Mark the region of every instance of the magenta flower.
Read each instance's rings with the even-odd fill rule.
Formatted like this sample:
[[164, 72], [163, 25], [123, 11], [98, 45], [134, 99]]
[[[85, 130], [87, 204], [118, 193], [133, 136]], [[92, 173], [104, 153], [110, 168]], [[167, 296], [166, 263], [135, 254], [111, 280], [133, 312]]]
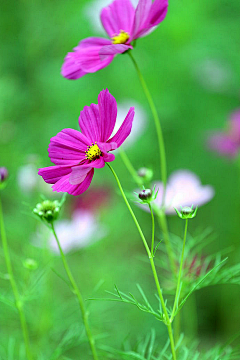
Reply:
[[114, 160], [115, 156], [109, 152], [119, 147], [129, 135], [131, 131], [135, 108], [131, 107], [125, 119], [115, 135], [110, 138], [115, 126], [117, 114], [117, 104], [115, 99], [107, 89], [100, 92], [98, 99], [98, 105], [94, 104], [84, 107], [80, 114], [79, 121], [79, 125], [82, 132], [72, 129], [64, 129], [50, 140], [50, 144], [48, 150], [50, 159], [57, 166], [46, 167], [39, 170], [38, 174], [42, 176], [46, 183], [54, 184], [52, 187], [53, 191], [62, 192], [66, 192], [75, 196], [81, 194], [88, 189], [93, 177], [94, 172], [94, 168], [100, 168], [104, 167], [106, 162], [110, 162]]
[[228, 121], [228, 127], [227, 131], [221, 131], [217, 132], [211, 136], [208, 142], [209, 147], [221, 155], [226, 156], [232, 158], [236, 156], [239, 152], [240, 148], [240, 109], [233, 113]]
[[77, 47], [74, 48], [74, 52], [68, 53], [64, 61], [61, 72], [63, 76], [69, 79], [77, 79], [88, 73], [93, 73], [109, 65], [112, 61], [115, 55], [122, 53], [132, 48], [131, 42], [145, 35], [166, 18], [168, 4], [168, 0], [155, 0], [153, 3], [152, 0], [139, 0], [136, 10], [133, 6], [130, 0], [115, 0], [108, 6], [102, 9], [101, 14], [101, 22], [110, 39], [92, 37], [82, 40]]

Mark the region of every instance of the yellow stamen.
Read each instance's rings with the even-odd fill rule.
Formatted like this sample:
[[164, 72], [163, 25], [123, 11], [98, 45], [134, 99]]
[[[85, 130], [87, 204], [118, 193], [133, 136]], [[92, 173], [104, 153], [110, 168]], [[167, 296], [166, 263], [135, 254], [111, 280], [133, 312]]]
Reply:
[[96, 143], [94, 145], [92, 142], [92, 145], [87, 147], [87, 151], [85, 151], [86, 155], [85, 155], [87, 159], [91, 161], [96, 159], [100, 157], [102, 155], [101, 151]]
[[112, 44], [125, 44], [129, 38], [130, 37], [128, 33], [122, 30], [121, 29], [119, 35], [117, 35], [113, 37], [112, 38]]

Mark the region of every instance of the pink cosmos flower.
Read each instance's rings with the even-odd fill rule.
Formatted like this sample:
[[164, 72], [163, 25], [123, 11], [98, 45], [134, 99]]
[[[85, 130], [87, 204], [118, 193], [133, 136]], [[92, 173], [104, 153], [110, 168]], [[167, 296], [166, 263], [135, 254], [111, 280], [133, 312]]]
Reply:
[[50, 144], [48, 150], [50, 159], [56, 166], [39, 169], [38, 174], [42, 176], [46, 183], [54, 184], [52, 187], [53, 191], [62, 192], [66, 192], [73, 195], [79, 195], [86, 191], [91, 183], [94, 172], [94, 168], [100, 168], [104, 167], [106, 162], [110, 162], [114, 160], [115, 156], [109, 152], [119, 147], [129, 135], [131, 131], [135, 108], [131, 107], [125, 119], [116, 134], [111, 137], [116, 122], [117, 112], [117, 104], [115, 99], [107, 89], [100, 92], [98, 99], [98, 104], [93, 104], [84, 107], [80, 114], [79, 121], [79, 125], [82, 132], [72, 129], [64, 129], [50, 140]]
[[102, 9], [100, 17], [102, 24], [110, 39], [92, 37], [82, 40], [77, 47], [73, 48], [74, 52], [68, 53], [64, 61], [61, 72], [63, 76], [69, 79], [77, 79], [88, 73], [93, 73], [109, 65], [117, 54], [123, 53], [132, 48], [131, 42], [145, 35], [166, 18], [168, 4], [168, 0], [155, 0], [153, 3], [152, 0], [139, 0], [136, 10], [133, 6], [130, 0], [115, 0], [108, 6]]
[[240, 148], [240, 109], [239, 109], [233, 113], [228, 121], [228, 128], [226, 132], [222, 131], [217, 132], [211, 136], [208, 142], [209, 147], [221, 155], [226, 156], [232, 158], [236, 156], [239, 152]]
[[[73, 213], [71, 219], [64, 219], [57, 222], [55, 228], [57, 233], [59, 234], [61, 246], [65, 254], [66, 253], [78, 250], [78, 249], [86, 247], [103, 238], [107, 235], [108, 231], [104, 225], [100, 223], [98, 217], [92, 212], [80, 209]], [[59, 251], [58, 246], [54, 237], [45, 226], [41, 224], [38, 228], [36, 233], [32, 237], [32, 241], [35, 246], [40, 247], [44, 247], [44, 244], [52, 252], [56, 254], [60, 255]]]
[[[185, 206], [200, 206], [206, 203], [211, 200], [214, 195], [214, 189], [209, 185], [203, 186], [199, 178], [195, 174], [188, 170], [178, 170], [171, 174], [171, 176], [169, 177], [166, 189], [165, 202], [165, 213], [169, 215], [176, 215], [175, 208], [180, 209]], [[154, 202], [159, 209], [162, 205], [163, 185], [161, 182], [155, 182], [158, 193], [156, 200]], [[144, 205], [138, 205], [142, 208], [148, 212], [148, 207]]]

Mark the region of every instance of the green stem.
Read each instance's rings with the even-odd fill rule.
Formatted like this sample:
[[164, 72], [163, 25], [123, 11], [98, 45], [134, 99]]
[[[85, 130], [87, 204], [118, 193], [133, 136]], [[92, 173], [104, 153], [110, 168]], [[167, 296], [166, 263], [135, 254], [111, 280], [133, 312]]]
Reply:
[[22, 330], [25, 345], [27, 360], [33, 360], [30, 348], [29, 337], [28, 330], [25, 317], [23, 310], [23, 304], [20, 297], [18, 290], [17, 285], [14, 278], [12, 266], [10, 257], [8, 247], [7, 239], [5, 229], [3, 217], [3, 212], [2, 208], [1, 197], [0, 198], [0, 219], [1, 235], [4, 255], [5, 259], [9, 278], [13, 292], [15, 300], [15, 304], [18, 311]]
[[142, 182], [140, 178], [138, 177], [137, 173], [132, 164], [127, 155], [123, 150], [119, 150], [119, 153], [123, 161], [129, 172], [132, 176], [137, 185], [141, 187], [142, 186]]
[[129, 51], [128, 53], [133, 63], [138, 75], [140, 81], [147, 99], [152, 112], [155, 124], [158, 139], [160, 158], [160, 163], [162, 179], [164, 187], [162, 205], [164, 206], [165, 199], [165, 195], [167, 180], [167, 174], [166, 155], [164, 141], [163, 134], [159, 117], [156, 108], [149, 90], [137, 63], [132, 54], [132, 51]]
[[151, 254], [153, 258], [154, 250], [154, 244], [155, 228], [154, 216], [151, 205], [149, 202], [149, 208], [151, 213], [152, 223], [152, 237], [151, 250]]
[[171, 347], [172, 352], [173, 360], [176, 360], [176, 355], [173, 336], [171, 323], [167, 310], [162, 293], [158, 277], [155, 266], [153, 257], [149, 248], [146, 240], [141, 228], [133, 211], [127, 199], [117, 175], [109, 163], [107, 163], [115, 178], [122, 196], [126, 204], [138, 230], [141, 237], [149, 258], [154, 278], [157, 289], [158, 295], [161, 303], [165, 318], [165, 323], [167, 327], [168, 330]]
[[183, 244], [181, 257], [180, 266], [179, 272], [177, 285], [175, 297], [174, 304], [171, 317], [171, 320], [172, 322], [175, 315], [175, 312], [179, 298], [180, 294], [180, 290], [181, 278], [182, 269], [183, 265], [184, 255], [185, 246], [187, 233], [188, 221], [188, 219], [186, 219], [185, 227], [184, 236]]
[[163, 209], [159, 209], [153, 202], [153, 210], [154, 210], [158, 220], [159, 225], [163, 232], [163, 235], [167, 253], [168, 255], [171, 271], [174, 276], [175, 276], [176, 272], [176, 267], [174, 259], [174, 255], [169, 235], [167, 222], [165, 213]]
[[[163, 210], [158, 208], [153, 202], [152, 206], [158, 219], [159, 225], [163, 232], [164, 240], [169, 260], [171, 269], [173, 275], [175, 275], [175, 268], [176, 268], [174, 260], [174, 256], [169, 236], [168, 227], [165, 214]], [[143, 184], [136, 174], [136, 171], [133, 166], [126, 153], [122, 151], [120, 154], [125, 165], [129, 172], [132, 176], [136, 183], [140, 186]]]
[[95, 346], [95, 342], [92, 336], [88, 322], [88, 315], [85, 308], [83, 299], [78, 287], [74, 279], [70, 269], [67, 262], [66, 258], [60, 244], [59, 240], [55, 231], [53, 223], [51, 225], [53, 234], [57, 242], [58, 247], [60, 252], [64, 267], [68, 277], [73, 289], [73, 292], [76, 296], [78, 300], [86, 332], [94, 360], [98, 360], [98, 358]]

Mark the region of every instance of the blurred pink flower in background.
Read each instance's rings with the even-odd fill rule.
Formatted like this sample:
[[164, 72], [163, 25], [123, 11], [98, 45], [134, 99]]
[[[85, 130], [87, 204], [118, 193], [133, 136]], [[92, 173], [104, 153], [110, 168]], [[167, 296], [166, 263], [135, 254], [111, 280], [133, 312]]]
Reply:
[[208, 143], [209, 149], [213, 150], [219, 154], [227, 157], [232, 158], [238, 155], [240, 148], [240, 108], [231, 115], [228, 121], [227, 127], [227, 131], [217, 131], [209, 138]]
[[[83, 210], [77, 210], [72, 214], [72, 218], [69, 220], [60, 220], [56, 222], [55, 227], [56, 232], [58, 235], [62, 248], [65, 253], [82, 248], [86, 247], [99, 240], [106, 236], [107, 232], [106, 228], [101, 224], [99, 222], [95, 215], [91, 212]], [[37, 231], [33, 236], [32, 241], [35, 246], [43, 248], [44, 244], [52, 252], [60, 255], [56, 240], [50, 231], [44, 225], [40, 225]]]
[[[208, 185], [202, 185], [200, 180], [195, 174], [188, 170], [178, 170], [170, 175], [167, 183], [165, 199], [165, 213], [169, 215], [176, 215], [176, 212], [174, 208], [180, 209], [185, 206], [200, 206], [210, 201], [213, 197], [215, 192], [212, 186]], [[156, 185], [156, 190], [158, 190], [158, 194], [156, 199], [153, 203], [160, 209], [162, 205], [163, 187], [162, 182], [154, 182]], [[141, 208], [147, 211], [149, 210], [147, 206], [139, 204]]]
[[123, 53], [132, 48], [131, 42], [145, 35], [165, 19], [168, 7], [168, 0], [155, 0], [153, 3], [152, 0], [139, 0], [136, 10], [133, 6], [130, 0], [115, 0], [108, 6], [102, 9], [100, 17], [102, 24], [110, 39], [92, 37], [82, 40], [77, 47], [73, 48], [74, 52], [69, 52], [65, 58], [61, 73], [65, 77], [69, 79], [77, 79], [89, 73], [93, 73], [109, 65], [117, 54]]
[[121, 146], [129, 135], [131, 131], [134, 114], [134, 107], [130, 108], [124, 120], [115, 135], [111, 136], [116, 123], [117, 113], [117, 104], [115, 99], [107, 89], [101, 91], [98, 96], [98, 104], [93, 104], [84, 107], [80, 114], [79, 121], [79, 125], [82, 132], [72, 129], [64, 129], [50, 140], [50, 144], [48, 150], [51, 161], [57, 166], [53, 166], [39, 169], [39, 173], [47, 183], [53, 184], [52, 191], [65, 192], [75, 196], [79, 195], [86, 191], [90, 185], [94, 174], [94, 168], [103, 168], [106, 162], [110, 162], [114, 161], [115, 157], [110, 151], [114, 150]]

